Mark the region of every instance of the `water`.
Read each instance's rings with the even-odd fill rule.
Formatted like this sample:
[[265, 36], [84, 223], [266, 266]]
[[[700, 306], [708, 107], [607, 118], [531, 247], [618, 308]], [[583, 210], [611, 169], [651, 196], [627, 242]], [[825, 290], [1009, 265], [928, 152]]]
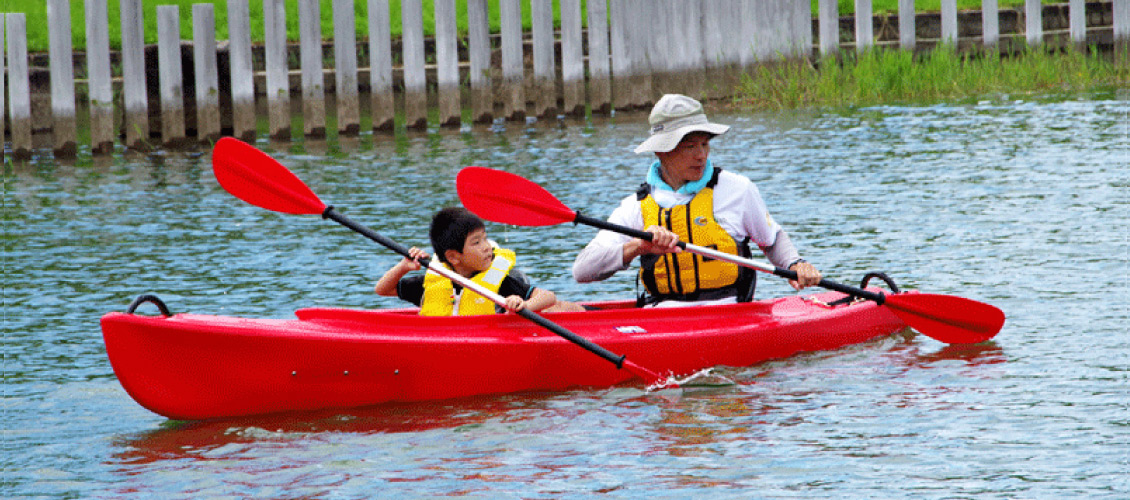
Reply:
[[[145, 292], [157, 293], [174, 311], [285, 318], [304, 306], [391, 307], [399, 303], [370, 293], [374, 282], [398, 257], [337, 225], [314, 216], [278, 215], [244, 204], [216, 185], [207, 150], [62, 163], [49, 159], [8, 167], [4, 175], [4, 302], [3, 497], [84, 498], [319, 497], [644, 498], [811, 498], [1130, 498], [1130, 334], [1130, 254], [1130, 123], [1127, 101], [1099, 94], [1082, 99], [993, 100], [965, 105], [872, 108], [834, 113], [715, 114], [735, 129], [713, 143], [716, 164], [752, 177], [803, 253], [833, 279], [853, 283], [869, 270], [885, 270], [904, 288], [958, 295], [999, 305], [1009, 318], [996, 340], [977, 346], [947, 346], [922, 335], [898, 335], [851, 347], [716, 372], [737, 382], [734, 386], [645, 393], [641, 386], [483, 397], [455, 401], [198, 423], [171, 422], [136, 405], [119, 386], [106, 359], [97, 319]], [[453, 180], [459, 167], [475, 164], [512, 170], [546, 187], [572, 208], [602, 216], [638, 184], [646, 160], [629, 153], [643, 133], [639, 114], [584, 125], [515, 127], [499, 130], [343, 141], [340, 145], [262, 146], [343, 213], [406, 245], [426, 245], [426, 223], [434, 209], [457, 202]], [[585, 227], [516, 228], [491, 225], [491, 236], [519, 252], [522, 267], [540, 284], [572, 300], [628, 298], [634, 285], [630, 272], [596, 285], [573, 284], [567, 266], [594, 231]], [[762, 275], [759, 298], [793, 293], [779, 279]]]

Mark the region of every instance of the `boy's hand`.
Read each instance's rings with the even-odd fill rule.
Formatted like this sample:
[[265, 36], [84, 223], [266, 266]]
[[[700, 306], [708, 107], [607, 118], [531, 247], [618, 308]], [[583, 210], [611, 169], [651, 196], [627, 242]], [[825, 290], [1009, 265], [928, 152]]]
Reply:
[[419, 260], [429, 257], [428, 253], [416, 247], [410, 247], [409, 252], [411, 259], [405, 257], [400, 264], [410, 270], [418, 270], [422, 268]]
[[505, 298], [505, 306], [508, 310], [512, 312], [516, 312], [520, 311], [526, 307], [526, 301], [520, 297], [516, 295], [511, 295]]

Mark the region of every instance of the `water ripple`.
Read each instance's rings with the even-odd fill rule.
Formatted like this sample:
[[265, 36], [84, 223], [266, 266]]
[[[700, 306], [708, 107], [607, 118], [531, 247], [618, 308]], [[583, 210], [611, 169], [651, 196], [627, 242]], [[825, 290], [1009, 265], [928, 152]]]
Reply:
[[[174, 311], [287, 318], [303, 306], [391, 307], [398, 302], [372, 294], [373, 282], [400, 257], [318, 217], [275, 214], [238, 202], [215, 184], [207, 153], [116, 156], [72, 165], [45, 159], [4, 170], [4, 465], [8, 495], [18, 497], [268, 497], [411, 498], [455, 495], [490, 498], [639, 497], [802, 498], [833, 496], [876, 498], [1127, 498], [1130, 352], [1127, 236], [1130, 232], [1130, 115], [1126, 101], [1099, 95], [1091, 100], [993, 100], [969, 105], [885, 106], [846, 111], [711, 116], [735, 128], [712, 143], [716, 164], [751, 177], [803, 253], [833, 279], [852, 283], [869, 270], [886, 270], [904, 287], [989, 301], [1004, 309], [1009, 321], [995, 341], [975, 346], [946, 346], [910, 332], [830, 352], [812, 353], [749, 367], [715, 367], [734, 385], [645, 393], [637, 387], [484, 397], [453, 401], [195, 423], [169, 422], [139, 407], [121, 390], [106, 359], [97, 319], [145, 292], [158, 293]], [[505, 125], [492, 132], [446, 132], [389, 139], [369, 136], [343, 145], [260, 145], [306, 181], [328, 204], [403, 244], [426, 247], [430, 213], [458, 201], [453, 182], [459, 167], [474, 164], [514, 171], [546, 187], [574, 210], [603, 217], [639, 182], [648, 161], [629, 151], [645, 132], [642, 113], [620, 113], [579, 126]], [[595, 230], [584, 227], [521, 228], [491, 224], [491, 236], [520, 253], [520, 265], [537, 283], [572, 299], [629, 298], [635, 287], [631, 272], [592, 286], [573, 283], [567, 268]], [[761, 278], [760, 298], [794, 293], [778, 279]]]

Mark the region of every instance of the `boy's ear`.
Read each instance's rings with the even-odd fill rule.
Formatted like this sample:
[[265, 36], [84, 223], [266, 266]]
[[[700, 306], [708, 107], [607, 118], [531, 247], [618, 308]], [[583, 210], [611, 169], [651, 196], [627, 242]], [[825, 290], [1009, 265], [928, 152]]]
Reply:
[[453, 266], [461, 262], [462, 253], [453, 249], [449, 249], [444, 252], [444, 256], [446, 260], [449, 264]]

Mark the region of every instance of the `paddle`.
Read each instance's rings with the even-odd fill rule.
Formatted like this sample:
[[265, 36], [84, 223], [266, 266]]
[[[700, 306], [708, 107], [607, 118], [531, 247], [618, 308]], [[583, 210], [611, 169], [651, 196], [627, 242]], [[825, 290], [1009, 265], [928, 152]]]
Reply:
[[[341, 224], [407, 258], [411, 258], [409, 249], [335, 211], [333, 207], [326, 205], [291, 171], [268, 155], [248, 144], [230, 137], [224, 137], [216, 143], [213, 153], [213, 166], [216, 177], [223, 188], [236, 197], [250, 204], [277, 212], [297, 214], [318, 214]], [[528, 309], [522, 309], [517, 314], [593, 353], [643, 379], [650, 385], [662, 387], [677, 387], [667, 379], [620, 356], [560, 326]], [[421, 258], [421, 265], [487, 298], [496, 304], [504, 307], [504, 298], [438, 263]]]
[[[498, 170], [480, 167], [466, 167], [457, 174], [457, 191], [464, 206], [481, 217], [495, 222], [524, 226], [545, 226], [570, 222], [584, 224], [647, 240], [651, 240], [651, 233], [614, 224], [573, 211], [541, 186], [518, 175]], [[1001, 310], [989, 304], [954, 296], [921, 293], [886, 295], [822, 279], [818, 286], [866, 299], [888, 307], [901, 319], [917, 331], [946, 343], [977, 343], [990, 339], [1000, 331], [1005, 319]], [[690, 252], [762, 271], [792, 280], [798, 279], [796, 273], [790, 270], [683, 242], [678, 242], [680, 247]]]

